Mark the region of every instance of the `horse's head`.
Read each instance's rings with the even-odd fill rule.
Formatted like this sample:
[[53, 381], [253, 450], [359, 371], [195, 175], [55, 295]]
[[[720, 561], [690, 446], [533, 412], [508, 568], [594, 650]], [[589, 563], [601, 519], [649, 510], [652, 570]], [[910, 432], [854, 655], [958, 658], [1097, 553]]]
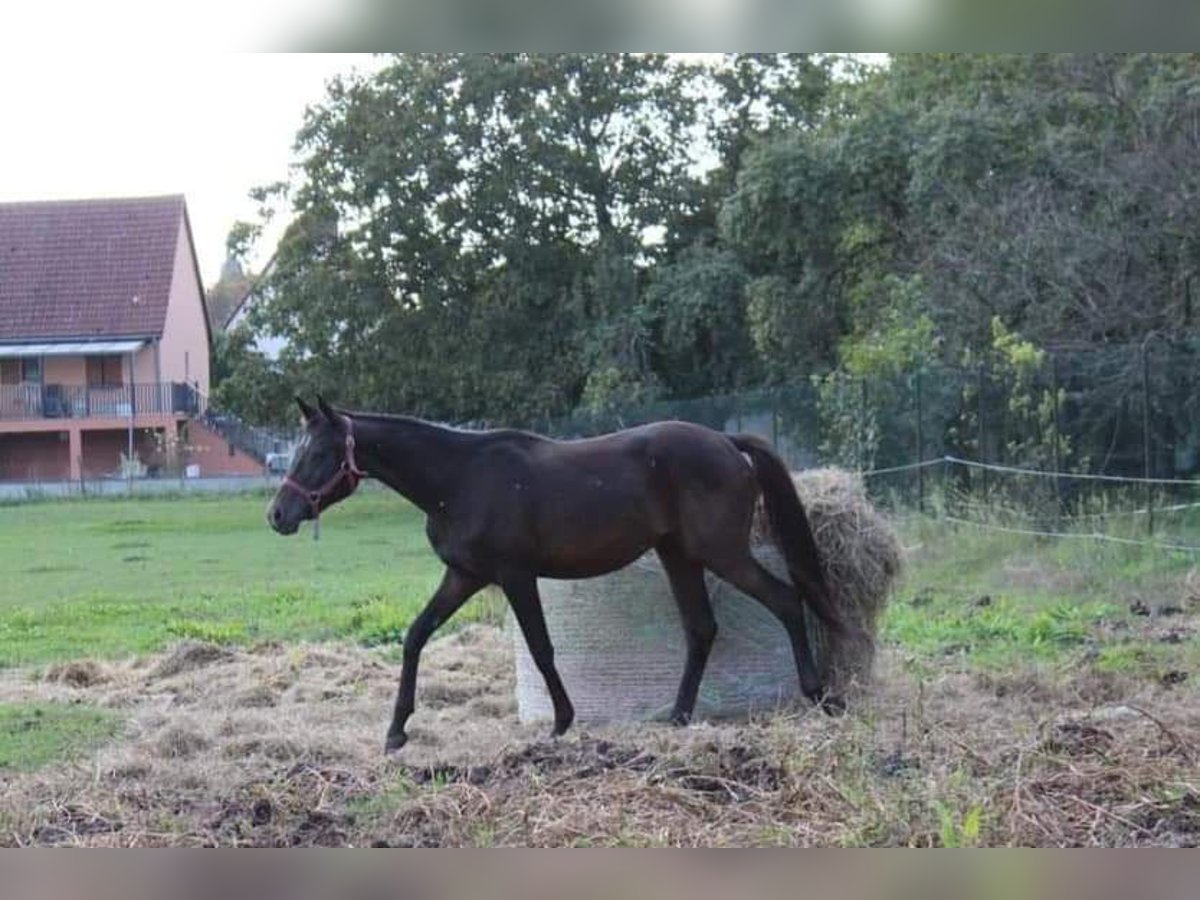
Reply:
[[355, 463], [353, 427], [349, 418], [336, 412], [318, 396], [318, 406], [314, 409], [297, 396], [297, 401], [305, 420], [305, 435], [296, 448], [290, 468], [282, 484], [267, 509], [267, 520], [271, 527], [280, 534], [288, 535], [296, 532], [301, 522], [307, 519], [317, 519], [322, 511], [353, 493], [364, 474]]

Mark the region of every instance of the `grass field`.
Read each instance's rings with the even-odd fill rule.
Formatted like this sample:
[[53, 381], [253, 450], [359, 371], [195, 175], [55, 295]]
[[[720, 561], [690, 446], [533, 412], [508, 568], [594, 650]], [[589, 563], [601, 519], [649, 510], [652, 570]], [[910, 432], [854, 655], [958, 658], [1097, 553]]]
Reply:
[[[364, 642], [394, 641], [436, 587], [442, 568], [427, 545], [419, 512], [388, 492], [373, 489], [324, 515], [322, 539], [314, 543], [307, 528], [289, 539], [275, 534], [264, 522], [264, 496], [53, 502], [0, 507], [0, 569], [6, 580], [0, 591], [0, 668], [86, 656], [108, 657], [149, 652], [181, 637], [240, 643], [262, 640], [318, 640], [341, 637]], [[466, 620], [484, 611], [487, 604], [476, 603], [464, 611]]]
[[[0, 506], [0, 570], [8, 574], [0, 598], [0, 669], [84, 657], [108, 658], [153, 651], [184, 637], [240, 645], [264, 640], [311, 641], [346, 639], [369, 645], [394, 643], [435, 588], [443, 568], [426, 543], [420, 511], [386, 491], [365, 489], [357, 498], [326, 513], [321, 540], [313, 541], [308, 527], [289, 539], [277, 535], [264, 524], [265, 496], [73, 501]], [[964, 653], [973, 664], [1004, 666], [1015, 656], [1053, 659], [1088, 639], [1095, 625], [1120, 613], [1135, 599], [1154, 605], [1178, 586], [1194, 564], [1189, 555], [1081, 541], [1050, 543], [1033, 538], [953, 528], [930, 522], [907, 527], [903, 540], [912, 552], [908, 574], [889, 611], [884, 635], [918, 656], [937, 658]], [[494, 621], [498, 603], [486, 595], [468, 605], [455, 621]]]
[[[120, 815], [144, 817], [138, 804], [200, 810], [227, 804], [237, 833], [175, 818], [139, 838], [114, 812], [96, 813], [124, 843], [346, 843], [381, 833], [434, 843], [741, 843], [958, 844], [1185, 843], [1200, 832], [1200, 808], [1191, 749], [1200, 720], [1197, 625], [1200, 592], [1191, 555], [1080, 540], [1051, 541], [917, 520], [902, 527], [909, 568], [884, 620], [882, 677], [875, 709], [840, 725], [821, 719], [679, 736], [651, 729], [562, 745], [530, 746], [488, 769], [482, 795], [467, 768], [432, 763], [532, 736], [511, 726], [511, 658], [503, 642], [492, 639], [430, 657], [418, 720], [435, 723], [406, 752], [434, 767], [386, 768], [376, 760], [404, 628], [435, 587], [442, 569], [427, 545], [418, 511], [390, 494], [371, 489], [326, 514], [319, 543], [307, 532], [283, 539], [264, 524], [265, 497], [64, 501], [0, 507], [0, 688], [0, 781], [16, 800], [0, 809], [1, 830], [93, 841], [76, 826], [109, 778], [126, 798], [136, 782], [149, 792]], [[630, 814], [579, 835], [536, 820], [548, 805], [573, 802], [552, 785], [578, 790], [579, 814], [596, 812], [588, 792], [612, 789]], [[315, 771], [350, 782], [316, 786], [335, 795], [336, 835], [312, 824]], [[110, 744], [115, 748], [73, 782], [79, 801], [37, 811], [36, 797], [62, 794], [71, 766]], [[466, 606], [454, 624], [499, 622], [498, 598], [485, 596]], [[209, 656], [171, 668], [169, 650], [187, 639]], [[242, 833], [270, 802], [280, 829]], [[817, 784], [833, 794], [813, 795], [797, 813], [795, 797]], [[38, 830], [67, 816], [59, 831]]]

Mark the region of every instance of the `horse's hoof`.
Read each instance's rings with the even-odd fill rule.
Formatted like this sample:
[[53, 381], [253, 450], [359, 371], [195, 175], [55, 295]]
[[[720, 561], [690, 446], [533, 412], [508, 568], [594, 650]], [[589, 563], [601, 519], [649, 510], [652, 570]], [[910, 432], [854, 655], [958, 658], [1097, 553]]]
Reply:
[[384, 751], [385, 755], [391, 754], [396, 752], [403, 748], [407, 741], [407, 735], [402, 732], [394, 734], [389, 734], [386, 739]]
[[828, 715], [834, 717], [841, 716], [846, 712], [847, 706], [843, 698], [835, 695], [826, 695], [821, 699], [820, 704], [822, 710]]
[[552, 733], [552, 737], [558, 737], [564, 734], [572, 725], [574, 718], [574, 712], [573, 708], [569, 708], [563, 715], [556, 715], [555, 722]]

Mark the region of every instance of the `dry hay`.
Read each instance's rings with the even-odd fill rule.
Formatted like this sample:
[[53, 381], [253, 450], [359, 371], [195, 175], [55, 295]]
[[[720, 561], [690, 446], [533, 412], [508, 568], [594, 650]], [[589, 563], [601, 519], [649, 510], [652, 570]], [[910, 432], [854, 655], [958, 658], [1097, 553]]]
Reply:
[[[829, 468], [806, 471], [793, 477], [810, 522], [834, 604], [858, 633], [833, 636], [822, 622], [810, 614], [807, 619], [820, 667], [827, 670], [830, 683], [842, 694], [870, 680], [879, 625], [891, 591], [902, 571], [903, 553], [899, 540], [886, 519], [868, 500], [861, 477], [843, 470]], [[753, 534], [758, 544], [769, 540], [766, 518], [761, 509], [756, 512]]]
[[812, 711], [741, 723], [702, 724], [684, 729], [648, 724], [577, 728], [558, 741], [518, 723], [512, 699], [513, 664], [508, 636], [483, 626], [433, 641], [424, 655], [418, 710], [410, 725], [411, 741], [396, 761], [380, 753], [399, 668], [380, 650], [337, 645], [230, 649], [208, 664], [171, 676], [158, 676], [163, 659], [87, 665], [103, 677], [79, 687], [26, 670], [0, 677], [0, 701], [79, 702], [108, 706], [128, 718], [122, 736], [85, 758], [26, 774], [0, 773], [0, 845], [163, 846], [230, 845], [252, 846], [679, 845], [939, 845], [952, 842], [1046, 846], [1195, 846], [1200, 840], [1200, 784], [1197, 779], [1200, 714], [1193, 689], [1074, 667], [1059, 673], [1032, 667], [995, 676], [967, 672], [917, 676], [894, 651], [880, 654], [876, 689], [846, 717], [834, 720]]
[[[121, 737], [88, 759], [24, 776], [0, 771], [0, 818], [35, 843], [157, 843], [155, 819], [174, 818], [187, 825], [171, 842], [204, 844], [239, 842], [230, 807], [286, 794], [302, 784], [318, 793], [292, 797], [287, 803], [310, 804], [327, 782], [369, 789], [396, 766], [383, 757], [383, 741], [396, 691], [399, 665], [384, 660], [382, 651], [347, 645], [287, 646], [272, 643], [245, 650], [188, 640], [159, 657], [119, 662], [88, 660], [53, 666], [39, 674], [9, 672], [0, 677], [0, 703], [85, 703], [112, 710], [126, 719]], [[431, 644], [425, 655], [418, 693], [418, 709], [403, 760], [406, 765], [454, 764], [492, 753], [509, 742], [533, 736], [515, 722], [512, 663], [506, 640], [493, 628], [469, 626]]]
[[[676, 608], [660, 565], [652, 553], [624, 570], [586, 581], [540, 581], [548, 628], [555, 648], [555, 662], [575, 706], [577, 721], [593, 722], [666, 719], [685, 665], [686, 647]], [[812, 644], [827, 686], [839, 695], [860, 691], [870, 681], [879, 619], [901, 567], [901, 547], [885, 519], [871, 506], [859, 477], [842, 470], [824, 469], [800, 473], [794, 480], [808, 514], [835, 605], [856, 628], [844, 636], [833, 636], [815, 616], [806, 615]], [[736, 717], [787, 708], [800, 698], [790, 642], [782, 626], [759, 603], [712, 576], [705, 575], [719, 629], [696, 703], [697, 718]], [[553, 709], [541, 677], [515, 627], [518, 707], [524, 722], [552, 719]], [[785, 561], [771, 542], [763, 510], [757, 510], [753, 530], [755, 556], [776, 575], [787, 580]]]

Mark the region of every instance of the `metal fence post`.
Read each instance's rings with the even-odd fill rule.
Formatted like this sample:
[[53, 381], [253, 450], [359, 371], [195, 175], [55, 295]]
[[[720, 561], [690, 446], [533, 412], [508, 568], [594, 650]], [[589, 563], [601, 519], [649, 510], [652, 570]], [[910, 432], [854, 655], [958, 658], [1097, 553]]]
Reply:
[[779, 393], [778, 389], [773, 389], [771, 393], [772, 400], [771, 405], [771, 422], [772, 446], [779, 450], [779, 415], [778, 411], [779, 399]]
[[1153, 468], [1150, 444], [1150, 401], [1149, 378], [1149, 360], [1147, 347], [1144, 342], [1141, 348], [1142, 376], [1142, 404], [1143, 470], [1145, 481], [1145, 495], [1147, 514], [1147, 533], [1153, 533], [1154, 527], [1154, 518], [1152, 486], [1149, 479], [1153, 477]]
[[923, 427], [922, 376], [922, 371], [919, 367], [915, 372], [914, 379], [915, 407], [916, 417], [916, 446], [915, 461], [918, 465], [917, 471], [918, 491], [918, 508], [920, 513], [925, 514], [925, 469], [922, 464], [924, 443]]
[[[985, 442], [986, 438], [985, 421], [985, 369], [982, 363], [978, 366], [977, 381], [977, 451], [979, 462], [986, 462]], [[986, 495], [988, 488], [988, 469], [980, 469], [980, 477], [982, 494]]]
[[1062, 463], [1061, 456], [1061, 439], [1059, 370], [1058, 357], [1057, 353], [1051, 353], [1051, 386], [1053, 397], [1053, 436], [1052, 451], [1053, 467], [1055, 474], [1053, 480], [1056, 500], [1057, 516], [1061, 518], [1064, 511], [1061, 484]]
[[867, 391], [866, 375], [860, 377], [860, 401], [858, 423], [857, 467], [860, 472], [865, 471], [865, 458]]

